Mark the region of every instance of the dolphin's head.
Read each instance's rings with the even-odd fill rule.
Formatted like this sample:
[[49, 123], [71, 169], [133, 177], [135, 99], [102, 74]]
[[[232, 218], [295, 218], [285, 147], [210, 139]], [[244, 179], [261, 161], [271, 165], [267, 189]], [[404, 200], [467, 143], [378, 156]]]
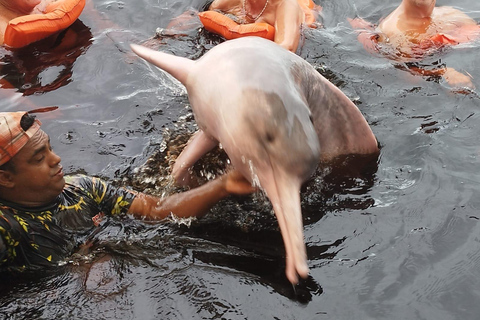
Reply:
[[281, 98], [278, 94], [249, 89], [244, 93], [247, 98], [241, 103], [248, 106], [239, 109], [244, 113], [240, 115], [243, 119], [239, 123], [244, 125], [241, 136], [250, 135], [249, 139], [242, 139], [251, 147], [245, 156], [253, 161], [257, 170], [267, 167], [274, 167], [278, 174], [282, 173], [286, 175], [297, 177], [302, 182], [310, 176], [317, 165], [320, 153], [320, 148], [317, 135], [310, 117], [310, 111], [304, 102], [297, 97]]
[[242, 111], [236, 115], [239, 119], [226, 128], [231, 138], [225, 147], [235, 167], [240, 170], [255, 183], [265, 191], [273, 206], [285, 244], [287, 264], [286, 273], [290, 282], [296, 283], [299, 275], [304, 278], [308, 276], [308, 267], [306, 261], [306, 253], [303, 235], [303, 227], [300, 204], [300, 186], [312, 174], [316, 167], [320, 156], [320, 148], [317, 135], [310, 118], [309, 110], [305, 103], [297, 97], [292, 96], [282, 97], [275, 93], [270, 93], [260, 90], [248, 89], [243, 92], [242, 106], [238, 110]]

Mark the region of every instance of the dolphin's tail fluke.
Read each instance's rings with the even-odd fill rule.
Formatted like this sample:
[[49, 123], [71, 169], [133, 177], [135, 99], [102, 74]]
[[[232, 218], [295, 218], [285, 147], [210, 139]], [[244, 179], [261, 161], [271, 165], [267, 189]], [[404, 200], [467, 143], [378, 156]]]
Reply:
[[195, 62], [187, 58], [179, 57], [169, 54], [153, 50], [146, 47], [134, 44], [131, 44], [130, 46], [134, 53], [168, 73], [185, 85], [189, 74], [193, 67]]

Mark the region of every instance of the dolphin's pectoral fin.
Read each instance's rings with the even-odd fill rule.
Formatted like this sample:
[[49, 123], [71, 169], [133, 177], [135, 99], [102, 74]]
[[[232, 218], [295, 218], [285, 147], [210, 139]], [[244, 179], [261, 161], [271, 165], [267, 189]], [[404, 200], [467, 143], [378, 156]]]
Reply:
[[218, 145], [218, 141], [215, 140], [206, 135], [201, 129], [192, 136], [186, 146], [177, 158], [172, 170], [172, 175], [177, 185], [186, 186], [191, 184], [191, 178], [189, 168], [195, 164], [201, 157]]

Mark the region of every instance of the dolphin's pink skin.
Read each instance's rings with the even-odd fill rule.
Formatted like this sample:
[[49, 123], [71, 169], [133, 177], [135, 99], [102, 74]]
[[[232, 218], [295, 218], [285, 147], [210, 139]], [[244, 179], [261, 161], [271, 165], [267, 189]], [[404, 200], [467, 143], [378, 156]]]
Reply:
[[304, 241], [300, 201], [300, 188], [302, 183], [311, 176], [320, 161], [328, 161], [345, 154], [367, 154], [378, 153], [378, 144], [368, 124], [356, 106], [336, 87], [323, 77], [306, 61], [272, 42], [258, 37], [249, 37], [228, 41], [216, 46], [198, 60], [194, 61], [151, 50], [137, 45], [132, 45], [133, 52], [171, 74], [185, 85], [199, 129], [178, 158], [172, 173], [180, 184], [188, 175], [188, 169], [204, 154], [220, 143], [228, 155], [234, 167], [265, 191], [273, 206], [284, 241], [286, 252], [286, 275], [291, 283], [296, 283], [299, 276], [306, 278], [309, 272]]

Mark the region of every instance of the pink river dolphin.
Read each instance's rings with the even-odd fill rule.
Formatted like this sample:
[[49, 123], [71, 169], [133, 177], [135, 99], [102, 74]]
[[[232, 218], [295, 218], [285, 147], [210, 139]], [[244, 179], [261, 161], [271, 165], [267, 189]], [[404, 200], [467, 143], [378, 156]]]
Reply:
[[342, 155], [379, 153], [378, 143], [367, 122], [359, 110], [340, 90], [321, 75], [306, 61], [271, 41], [256, 37], [247, 37], [225, 42], [216, 46], [196, 61], [156, 51], [137, 45], [131, 45], [132, 50], [141, 57], [167, 72], [180, 81], [186, 88], [199, 130], [193, 136], [176, 161], [172, 173], [178, 183], [188, 183], [189, 169], [197, 160], [220, 143], [235, 168], [264, 191], [271, 202], [282, 234], [286, 252], [286, 276], [292, 284], [298, 283], [298, 276], [306, 278], [309, 272], [303, 232], [300, 197], [301, 184], [312, 175], [319, 163], [329, 162]]

